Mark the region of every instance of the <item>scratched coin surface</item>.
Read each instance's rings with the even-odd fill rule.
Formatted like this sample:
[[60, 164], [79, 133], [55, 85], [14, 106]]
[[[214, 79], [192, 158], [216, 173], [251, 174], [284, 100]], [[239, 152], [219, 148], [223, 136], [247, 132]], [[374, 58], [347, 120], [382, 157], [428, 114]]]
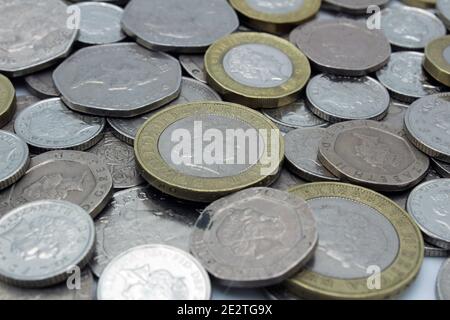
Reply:
[[438, 275], [436, 289], [437, 298], [440, 300], [450, 300], [450, 259], [447, 259], [442, 265]]
[[215, 277], [221, 284], [232, 287], [262, 287], [276, 284], [296, 274], [305, 263], [310, 259], [318, 240], [318, 236], [314, 219], [311, 211], [304, 200], [285, 192], [270, 188], [250, 188], [218, 200], [209, 205], [203, 212], [197, 221], [191, 238], [190, 249], [194, 256], [198, 258], [211, 275]]
[[53, 75], [56, 86], [61, 93], [63, 101], [72, 109], [80, 112], [103, 116], [132, 117], [148, 112], [169, 102], [178, 96], [181, 84], [181, 67], [177, 60], [167, 54], [147, 50], [134, 43], [119, 43], [89, 47], [79, 50], [56, 68]]
[[399, 130], [405, 129], [404, 128], [404, 120], [406, 112], [409, 106], [403, 103], [391, 99], [390, 105], [388, 111], [388, 112], [385, 117], [381, 120], [381, 122], [389, 125]]
[[351, 13], [367, 13], [367, 8], [370, 6], [377, 6], [381, 7], [387, 4], [389, 0], [324, 0], [324, 4], [327, 4], [333, 6], [331, 7], [340, 11]]
[[431, 159], [431, 162], [434, 168], [442, 177], [446, 178], [450, 178], [450, 163], [446, 163], [435, 159]]
[[22, 96], [17, 96], [16, 101], [16, 108], [11, 120], [2, 127], [1, 128], [1, 129], [7, 131], [15, 133], [14, 132], [14, 122], [17, 117], [20, 113], [22, 111], [28, 107], [40, 101], [40, 99], [32, 95], [26, 95], [24, 96], [20, 95]]
[[85, 150], [93, 146], [102, 138], [102, 134], [106, 122], [104, 118], [90, 116], [74, 112], [66, 107], [60, 98], [52, 98], [37, 103], [27, 108], [20, 113], [16, 119], [14, 125], [14, 129], [18, 136], [28, 143], [32, 151], [36, 153], [51, 150], [64, 149]]
[[388, 111], [390, 101], [390, 97], [388, 91], [379, 82], [368, 76], [358, 78], [323, 74], [319, 74], [310, 80], [306, 89], [306, 93], [308, 100], [308, 105], [313, 113], [323, 119], [330, 122], [339, 122], [349, 120], [364, 120], [368, 119], [379, 120], [383, 118]]
[[206, 72], [204, 68], [204, 54], [179, 54], [179, 60], [182, 66], [187, 73], [193, 78], [201, 82], [206, 83], [207, 81], [206, 76]]
[[219, 0], [193, 0], [189, 1], [181, 0], [133, 0], [125, 9], [122, 22], [122, 28], [128, 35], [135, 38], [139, 44], [154, 50], [171, 51], [189, 53], [205, 51], [213, 42], [235, 31], [239, 25], [238, 17], [227, 1]]
[[415, 220], [422, 231], [427, 241], [428, 242], [442, 248], [450, 249], [450, 179], [438, 179], [421, 184], [412, 191], [408, 199], [407, 206], [407, 210]]
[[403, 131], [399, 131], [388, 125], [379, 122], [359, 120], [336, 124], [327, 128], [319, 148], [319, 160], [326, 168], [341, 179], [379, 191], [402, 191], [413, 187], [423, 179], [428, 171], [430, 162], [428, 157], [418, 150], [407, 140]]
[[[198, 81], [183, 77], [181, 85], [181, 92], [177, 99], [173, 100], [168, 106], [181, 104], [189, 102], [202, 101], [220, 101], [221, 97], [212, 89], [208, 86]], [[151, 116], [160, 111], [161, 110], [156, 110], [149, 113], [144, 114], [138, 117], [128, 118], [108, 118], [108, 122], [113, 129], [118, 138], [127, 143], [133, 145], [137, 133], [139, 129]]]
[[80, 206], [94, 217], [104, 208], [109, 201], [112, 195], [112, 177], [107, 167], [101, 161], [98, 157], [90, 153], [64, 150], [65, 151], [53, 151], [42, 154], [31, 159], [30, 167], [22, 179], [8, 189], [4, 190], [0, 193], [0, 216], [19, 206], [33, 201], [49, 199], [54, 200], [63, 200], [71, 202]]
[[15, 209], [0, 219], [0, 254], [2, 258], [0, 262], [0, 279], [9, 284], [25, 287], [44, 287], [61, 282], [69, 277], [74, 266], [81, 268], [89, 261], [93, 252], [95, 237], [95, 228], [91, 217], [81, 207], [65, 201], [49, 200], [43, 200], [24, 205]]
[[98, 283], [97, 296], [98, 300], [206, 300], [211, 298], [211, 284], [207, 273], [200, 263], [189, 254], [177, 248], [165, 245], [154, 245], [150, 244], [133, 248], [116, 257], [105, 269]]
[[0, 74], [0, 128], [6, 125], [11, 120], [14, 115], [15, 109], [15, 94], [16, 94], [14, 86], [8, 78]]
[[52, 68], [28, 75], [24, 79], [26, 84], [29, 90], [35, 95], [40, 98], [44, 99], [46, 98], [59, 96], [59, 92], [56, 88], [52, 77], [54, 69]]
[[57, 59], [67, 56], [76, 37], [77, 33], [77, 26], [73, 20], [71, 28], [67, 27], [70, 19], [70, 14], [65, 3], [59, 0], [1, 0], [0, 21], [3, 21], [0, 33], [0, 72], [4, 73], [10, 76], [21, 76], [41, 70], [54, 63]]
[[23, 176], [29, 164], [29, 151], [26, 143], [16, 135], [6, 131], [0, 130], [0, 190], [1, 190], [13, 184]]

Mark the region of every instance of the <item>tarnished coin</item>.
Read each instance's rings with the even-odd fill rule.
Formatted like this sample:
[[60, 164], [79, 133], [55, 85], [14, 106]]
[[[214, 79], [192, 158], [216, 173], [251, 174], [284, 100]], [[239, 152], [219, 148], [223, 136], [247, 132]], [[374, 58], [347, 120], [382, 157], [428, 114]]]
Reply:
[[95, 238], [95, 228], [91, 217], [81, 207], [65, 201], [49, 200], [43, 200], [27, 204], [15, 209], [0, 219], [0, 271], [0, 279], [9, 284], [24, 287], [45, 287], [62, 282], [70, 276], [75, 266], [81, 268], [86, 265], [93, 253]]
[[422, 65], [424, 58], [424, 54], [419, 52], [405, 51], [401, 51], [392, 54], [388, 64], [377, 72], [377, 79], [391, 92], [392, 96], [399, 100], [407, 102], [412, 102], [417, 99], [425, 96], [445, 91], [443, 87], [434, 83], [424, 71]]
[[97, 236], [94, 256], [89, 265], [98, 278], [113, 258], [133, 247], [146, 244], [164, 244], [173, 246], [189, 252], [189, 239], [200, 209], [186, 203], [182, 203], [146, 187], [138, 187], [116, 193], [112, 200], [95, 223]]
[[445, 36], [439, 38], [432, 41], [426, 46], [425, 51], [425, 58], [423, 64], [424, 69], [435, 79], [446, 86], [450, 86], [450, 36]]
[[379, 191], [400, 191], [410, 189], [421, 181], [428, 172], [430, 162], [428, 157], [412, 146], [407, 140], [403, 131], [399, 131], [388, 125], [371, 120], [352, 121], [336, 124], [326, 129], [326, 133], [319, 147], [319, 161], [336, 176], [353, 183], [369, 187]]
[[2, 21], [2, 28], [0, 32], [0, 72], [5, 73], [11, 76], [21, 76], [44, 69], [55, 62], [59, 58], [67, 56], [77, 35], [78, 27], [76, 23], [77, 19], [73, 19], [67, 5], [62, 0], [2, 0], [0, 3], [0, 21]]
[[417, 7], [422, 8], [434, 8], [437, 0], [400, 0], [404, 3], [408, 5]]
[[329, 123], [313, 114], [306, 105], [304, 98], [300, 98], [295, 102], [283, 107], [279, 108], [267, 108], [262, 110], [262, 113], [274, 122], [280, 129], [282, 131], [286, 133], [292, 130], [304, 128], [327, 127]]
[[360, 14], [367, 13], [367, 8], [370, 6], [377, 6], [381, 7], [387, 4], [389, 0], [324, 0], [324, 5], [331, 5], [327, 8], [331, 8], [345, 12], [352, 13], [356, 13]]
[[450, 29], [450, 0], [437, 0], [436, 3], [437, 15], [438, 13], [439, 18], [443, 21], [447, 28], [448, 29]]
[[52, 68], [28, 75], [24, 79], [26, 84], [29, 90], [36, 96], [43, 99], [51, 97], [56, 97], [60, 95], [54, 83], [53, 78], [53, 73], [54, 69]]
[[16, 106], [15, 111], [11, 120], [4, 126], [0, 129], [7, 131], [12, 132], [14, 132], [14, 122], [17, 117], [20, 113], [22, 111], [28, 107], [40, 101], [40, 99], [32, 95], [28, 95], [26, 96], [17, 96], [16, 101]]
[[[177, 99], [172, 101], [168, 106], [182, 104], [189, 102], [204, 101], [220, 101], [221, 97], [212, 89], [206, 85], [195, 80], [183, 77], [181, 84], [181, 92]], [[120, 139], [128, 144], [133, 145], [137, 133], [140, 127], [153, 115], [161, 110], [156, 110], [138, 117], [128, 118], [108, 118], [108, 122], [114, 130], [114, 134]]]
[[15, 91], [14, 87], [8, 78], [0, 74], [0, 128], [6, 125], [12, 118], [14, 114], [16, 106], [15, 105]]
[[443, 93], [428, 96], [420, 99], [413, 103], [409, 108], [405, 116], [405, 127], [409, 138], [416, 147], [431, 157], [450, 163], [450, 93]]
[[270, 187], [276, 189], [283, 191], [285, 191], [295, 186], [307, 183], [308, 182], [291, 173], [288, 169], [284, 168], [282, 168], [279, 176], [276, 181], [271, 184]]
[[361, 76], [377, 70], [384, 66], [388, 62], [391, 52], [391, 48], [387, 39], [380, 30], [369, 30], [364, 23], [346, 19], [335, 19], [331, 20], [323, 20], [313, 21], [300, 26], [293, 30], [291, 37], [299, 48], [300, 48], [319, 70], [323, 72], [349, 76]]
[[269, 287], [268, 287], [264, 289], [267, 296], [272, 300], [300, 300], [300, 298], [299, 298], [292, 293], [283, 285], [277, 285]]
[[397, 101], [393, 100], [391, 100], [388, 112], [385, 117], [381, 120], [381, 122], [389, 125], [398, 130], [403, 130], [404, 128], [404, 118], [407, 110], [409, 106]]
[[447, 259], [443, 264], [439, 272], [437, 280], [436, 291], [437, 298], [440, 300], [450, 300], [450, 259]]
[[20, 113], [16, 119], [14, 125], [14, 129], [18, 136], [25, 140], [32, 151], [37, 153], [50, 150], [66, 149], [81, 150], [85, 150], [96, 144], [102, 137], [102, 133], [106, 122], [104, 118], [90, 116], [76, 113], [66, 107], [63, 103], [60, 98], [52, 98], [37, 103], [27, 108]]
[[200, 202], [210, 202], [229, 194], [253, 186], [266, 186], [276, 180], [280, 165], [284, 157], [284, 147], [283, 140], [278, 128], [268, 119], [259, 112], [237, 104], [210, 101], [208, 102], [198, 102], [174, 106], [164, 109], [153, 116], [142, 126], [137, 135], [135, 143], [135, 154], [140, 172], [151, 185], [163, 192], [179, 198]]
[[219, 0], [192, 0], [188, 1], [182, 0], [133, 0], [125, 9], [122, 21], [122, 28], [128, 35], [135, 38], [138, 43], [151, 49], [189, 53], [205, 51], [212, 43], [236, 30], [240, 24], [236, 14], [227, 1]]
[[[371, 190], [348, 184], [325, 182], [308, 184], [291, 189], [290, 192], [306, 200], [313, 213], [320, 236], [318, 246], [310, 263], [299, 273], [285, 283], [292, 292], [304, 298], [350, 299], [379, 299], [391, 297], [403, 290], [414, 280], [420, 269], [424, 253], [423, 240], [420, 231], [405, 211], [387, 198]], [[380, 278], [382, 286], [375, 290], [369, 285], [375, 271]]]
[[119, 43], [84, 48], [78, 51], [63, 62], [54, 72], [53, 76], [56, 86], [61, 93], [63, 101], [72, 109], [82, 112], [101, 116], [132, 117], [151, 111], [169, 102], [178, 96], [181, 84], [181, 67], [177, 60], [166, 54], [147, 50], [134, 43]]
[[288, 105], [296, 100], [298, 94], [310, 77], [311, 71], [308, 59], [293, 45], [287, 41], [278, 37], [263, 33], [243, 32], [233, 34], [219, 40], [210, 47], [205, 56], [205, 65], [208, 83], [227, 100], [255, 108], [271, 108]]
[[259, 0], [229, 0], [234, 9], [241, 14], [241, 19], [243, 23], [249, 26], [253, 29], [273, 33], [285, 33], [289, 31], [294, 27], [311, 18], [320, 10], [321, 0], [277, 0], [273, 1]]
[[87, 2], [76, 5], [80, 11], [80, 28], [77, 40], [78, 42], [89, 45], [98, 45], [118, 42], [124, 39], [126, 36], [121, 29], [121, 21], [123, 13], [123, 9], [113, 4], [94, 2]]
[[181, 54], [179, 57], [179, 61], [184, 69], [190, 76], [199, 81], [205, 83], [207, 82], [206, 72], [204, 68], [204, 54]]
[[431, 159], [431, 162], [434, 168], [442, 177], [446, 178], [450, 178], [450, 163], [446, 163], [435, 159]]
[[305, 201], [300, 198], [283, 191], [269, 188], [250, 188], [218, 200], [209, 205], [203, 212], [197, 221], [191, 238], [190, 249], [193, 254], [203, 265], [221, 284], [231, 287], [262, 287], [276, 284], [296, 274], [305, 263], [310, 259], [318, 240], [318, 235], [312, 213]]
[[211, 286], [209, 278], [205, 270], [198, 261], [189, 254], [179, 249], [164, 245], [144, 245], [129, 250], [116, 257], [105, 269], [99, 281], [96, 297], [100, 300], [203, 300], [210, 299], [211, 293]]
[[339, 122], [349, 120], [379, 120], [385, 117], [389, 107], [390, 101], [390, 97], [388, 91], [379, 82], [368, 76], [362, 77], [348, 77], [332, 75], [320, 74], [310, 80], [307, 86], [306, 93], [308, 100], [308, 105], [313, 113], [323, 119], [330, 122]]
[[288, 164], [288, 168], [293, 172], [302, 178], [309, 181], [339, 181], [339, 179], [329, 172], [318, 160], [318, 152], [320, 143], [325, 134], [326, 130], [321, 128], [316, 128], [314, 129], [299, 129], [291, 131], [285, 136], [285, 157]]
[[426, 242], [424, 242], [425, 256], [426, 257], [446, 257], [450, 256], [450, 250], [444, 249], [433, 245]]
[[0, 130], [0, 190], [10, 186], [22, 177], [27, 169], [29, 164], [29, 152], [27, 144], [17, 136], [7, 131]]
[[450, 179], [438, 179], [421, 184], [412, 191], [408, 199], [407, 206], [407, 210], [414, 219], [424, 234], [426, 241], [439, 247], [450, 250]]
[[405, 49], [411, 49], [415, 50], [424, 48], [429, 42], [446, 34], [446, 29], [444, 24], [433, 14], [425, 10], [403, 6], [399, 6], [394, 8], [387, 8], [381, 11], [381, 28], [388, 39], [393, 46]]
[[107, 167], [95, 155], [84, 152], [63, 150], [65, 151], [53, 151], [42, 154], [31, 159], [30, 168], [26, 173], [24, 177], [11, 187], [0, 192], [0, 216], [19, 206], [33, 201], [49, 199], [69, 201], [80, 206], [85, 210], [93, 217], [102, 211], [111, 198], [112, 194], [112, 178]]
[[109, 169], [111, 173], [113, 181], [113, 187], [117, 189], [130, 188], [144, 183], [143, 179], [139, 174], [136, 168], [134, 153], [134, 149], [130, 146], [116, 138], [111, 132], [106, 132], [102, 140], [93, 147], [89, 151], [97, 156]]

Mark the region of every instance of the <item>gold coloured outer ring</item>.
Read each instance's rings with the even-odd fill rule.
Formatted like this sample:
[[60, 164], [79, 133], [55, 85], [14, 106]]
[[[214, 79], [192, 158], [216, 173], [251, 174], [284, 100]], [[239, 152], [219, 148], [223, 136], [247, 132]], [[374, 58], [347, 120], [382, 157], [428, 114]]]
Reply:
[[247, 1], [243, 0], [230, 0], [230, 2], [233, 7], [241, 16], [241, 21], [252, 28], [256, 30], [279, 34], [286, 33], [299, 24], [310, 19], [319, 11], [321, 4], [321, 0], [304, 0], [302, 6], [296, 10], [288, 13], [281, 14], [267, 13], [256, 10], [249, 5]]
[[14, 87], [8, 78], [0, 74], [0, 128], [6, 125], [12, 118], [15, 112], [16, 107], [15, 102], [15, 91]]
[[[199, 202], [210, 202], [229, 194], [247, 188], [257, 186], [267, 186], [277, 179], [284, 156], [284, 141], [277, 127], [268, 119], [259, 112], [236, 104], [214, 101], [198, 102], [172, 106], [159, 112], [147, 120], [137, 133], [134, 146], [137, 166], [141, 174], [150, 185], [165, 193], [181, 199]], [[158, 146], [160, 136], [168, 126], [186, 117], [194, 117], [198, 115], [215, 115], [243, 121], [258, 130], [263, 129], [267, 130], [268, 135], [262, 135], [265, 147], [270, 155], [274, 150], [270, 135], [275, 129], [279, 143], [278, 163], [272, 174], [263, 175], [261, 171], [265, 166], [260, 162], [256, 163], [247, 170], [235, 176], [216, 178], [206, 178], [187, 175], [174, 169], [166, 163], [160, 155]]]
[[450, 46], [450, 36], [445, 36], [436, 39], [432, 41], [426, 46], [425, 51], [425, 56], [423, 64], [424, 69], [434, 78], [438, 81], [447, 86], [450, 86], [450, 65], [445, 59], [443, 55], [444, 50]]
[[436, 3], [436, 0], [400, 0], [404, 3], [411, 6], [422, 8], [431, 8], [435, 7]]
[[[296, 101], [298, 93], [303, 89], [309, 79], [311, 72], [309, 61], [301, 51], [288, 41], [272, 35], [262, 33], [246, 32], [232, 34], [225, 37], [213, 44], [207, 51], [205, 57], [205, 67], [207, 74], [207, 80], [210, 85], [223, 96], [225, 100], [241, 104], [249, 107], [258, 108], [271, 108], [284, 106]], [[293, 67], [293, 74], [289, 80], [279, 86], [268, 88], [258, 88], [245, 85], [238, 82], [231, 78], [226, 72], [223, 65], [223, 59], [227, 52], [233, 48], [245, 44], [264, 44], [278, 49], [288, 56], [292, 63]]]
[[370, 290], [367, 285], [367, 278], [349, 279], [338, 279], [316, 273], [306, 269], [285, 282], [289, 290], [302, 297], [316, 299], [383, 299], [395, 296], [408, 286], [416, 277], [422, 264], [424, 255], [424, 245], [422, 236], [419, 229], [406, 212], [391, 200], [371, 190], [362, 187], [341, 183], [324, 182], [301, 185], [290, 189], [289, 192], [293, 193], [307, 201], [315, 198], [330, 197], [339, 197], [365, 204], [376, 210], [389, 220], [397, 232], [399, 240], [399, 251], [393, 263], [381, 273], [381, 290]]

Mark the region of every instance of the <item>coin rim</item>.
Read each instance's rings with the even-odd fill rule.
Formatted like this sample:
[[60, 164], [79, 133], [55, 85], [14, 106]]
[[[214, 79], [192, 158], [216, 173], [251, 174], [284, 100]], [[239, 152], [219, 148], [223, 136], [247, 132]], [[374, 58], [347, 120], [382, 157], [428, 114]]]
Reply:
[[22, 160], [13, 172], [11, 172], [6, 176], [2, 179], [0, 179], [0, 191], [10, 186], [20, 179], [24, 175], [28, 168], [30, 161], [30, 155], [28, 146], [25, 141], [18, 136], [8, 131], [0, 130], [0, 135], [5, 135], [10, 137], [16, 140], [18, 146], [23, 148], [24, 152]]

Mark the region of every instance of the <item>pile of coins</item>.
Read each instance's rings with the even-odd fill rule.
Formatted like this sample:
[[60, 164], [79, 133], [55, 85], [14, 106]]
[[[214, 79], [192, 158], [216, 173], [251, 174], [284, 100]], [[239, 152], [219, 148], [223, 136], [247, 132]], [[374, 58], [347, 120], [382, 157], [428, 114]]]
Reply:
[[[263, 288], [271, 299], [380, 299], [396, 297], [417, 278], [424, 258], [450, 256], [450, 36], [450, 0], [229, 0], [147, 0], [115, 1], [0, 0], [0, 20], [7, 21], [0, 34], [0, 299], [145, 299], [200, 300], [212, 298], [212, 287]], [[436, 283], [436, 298], [450, 300], [450, 259], [443, 264]]]

